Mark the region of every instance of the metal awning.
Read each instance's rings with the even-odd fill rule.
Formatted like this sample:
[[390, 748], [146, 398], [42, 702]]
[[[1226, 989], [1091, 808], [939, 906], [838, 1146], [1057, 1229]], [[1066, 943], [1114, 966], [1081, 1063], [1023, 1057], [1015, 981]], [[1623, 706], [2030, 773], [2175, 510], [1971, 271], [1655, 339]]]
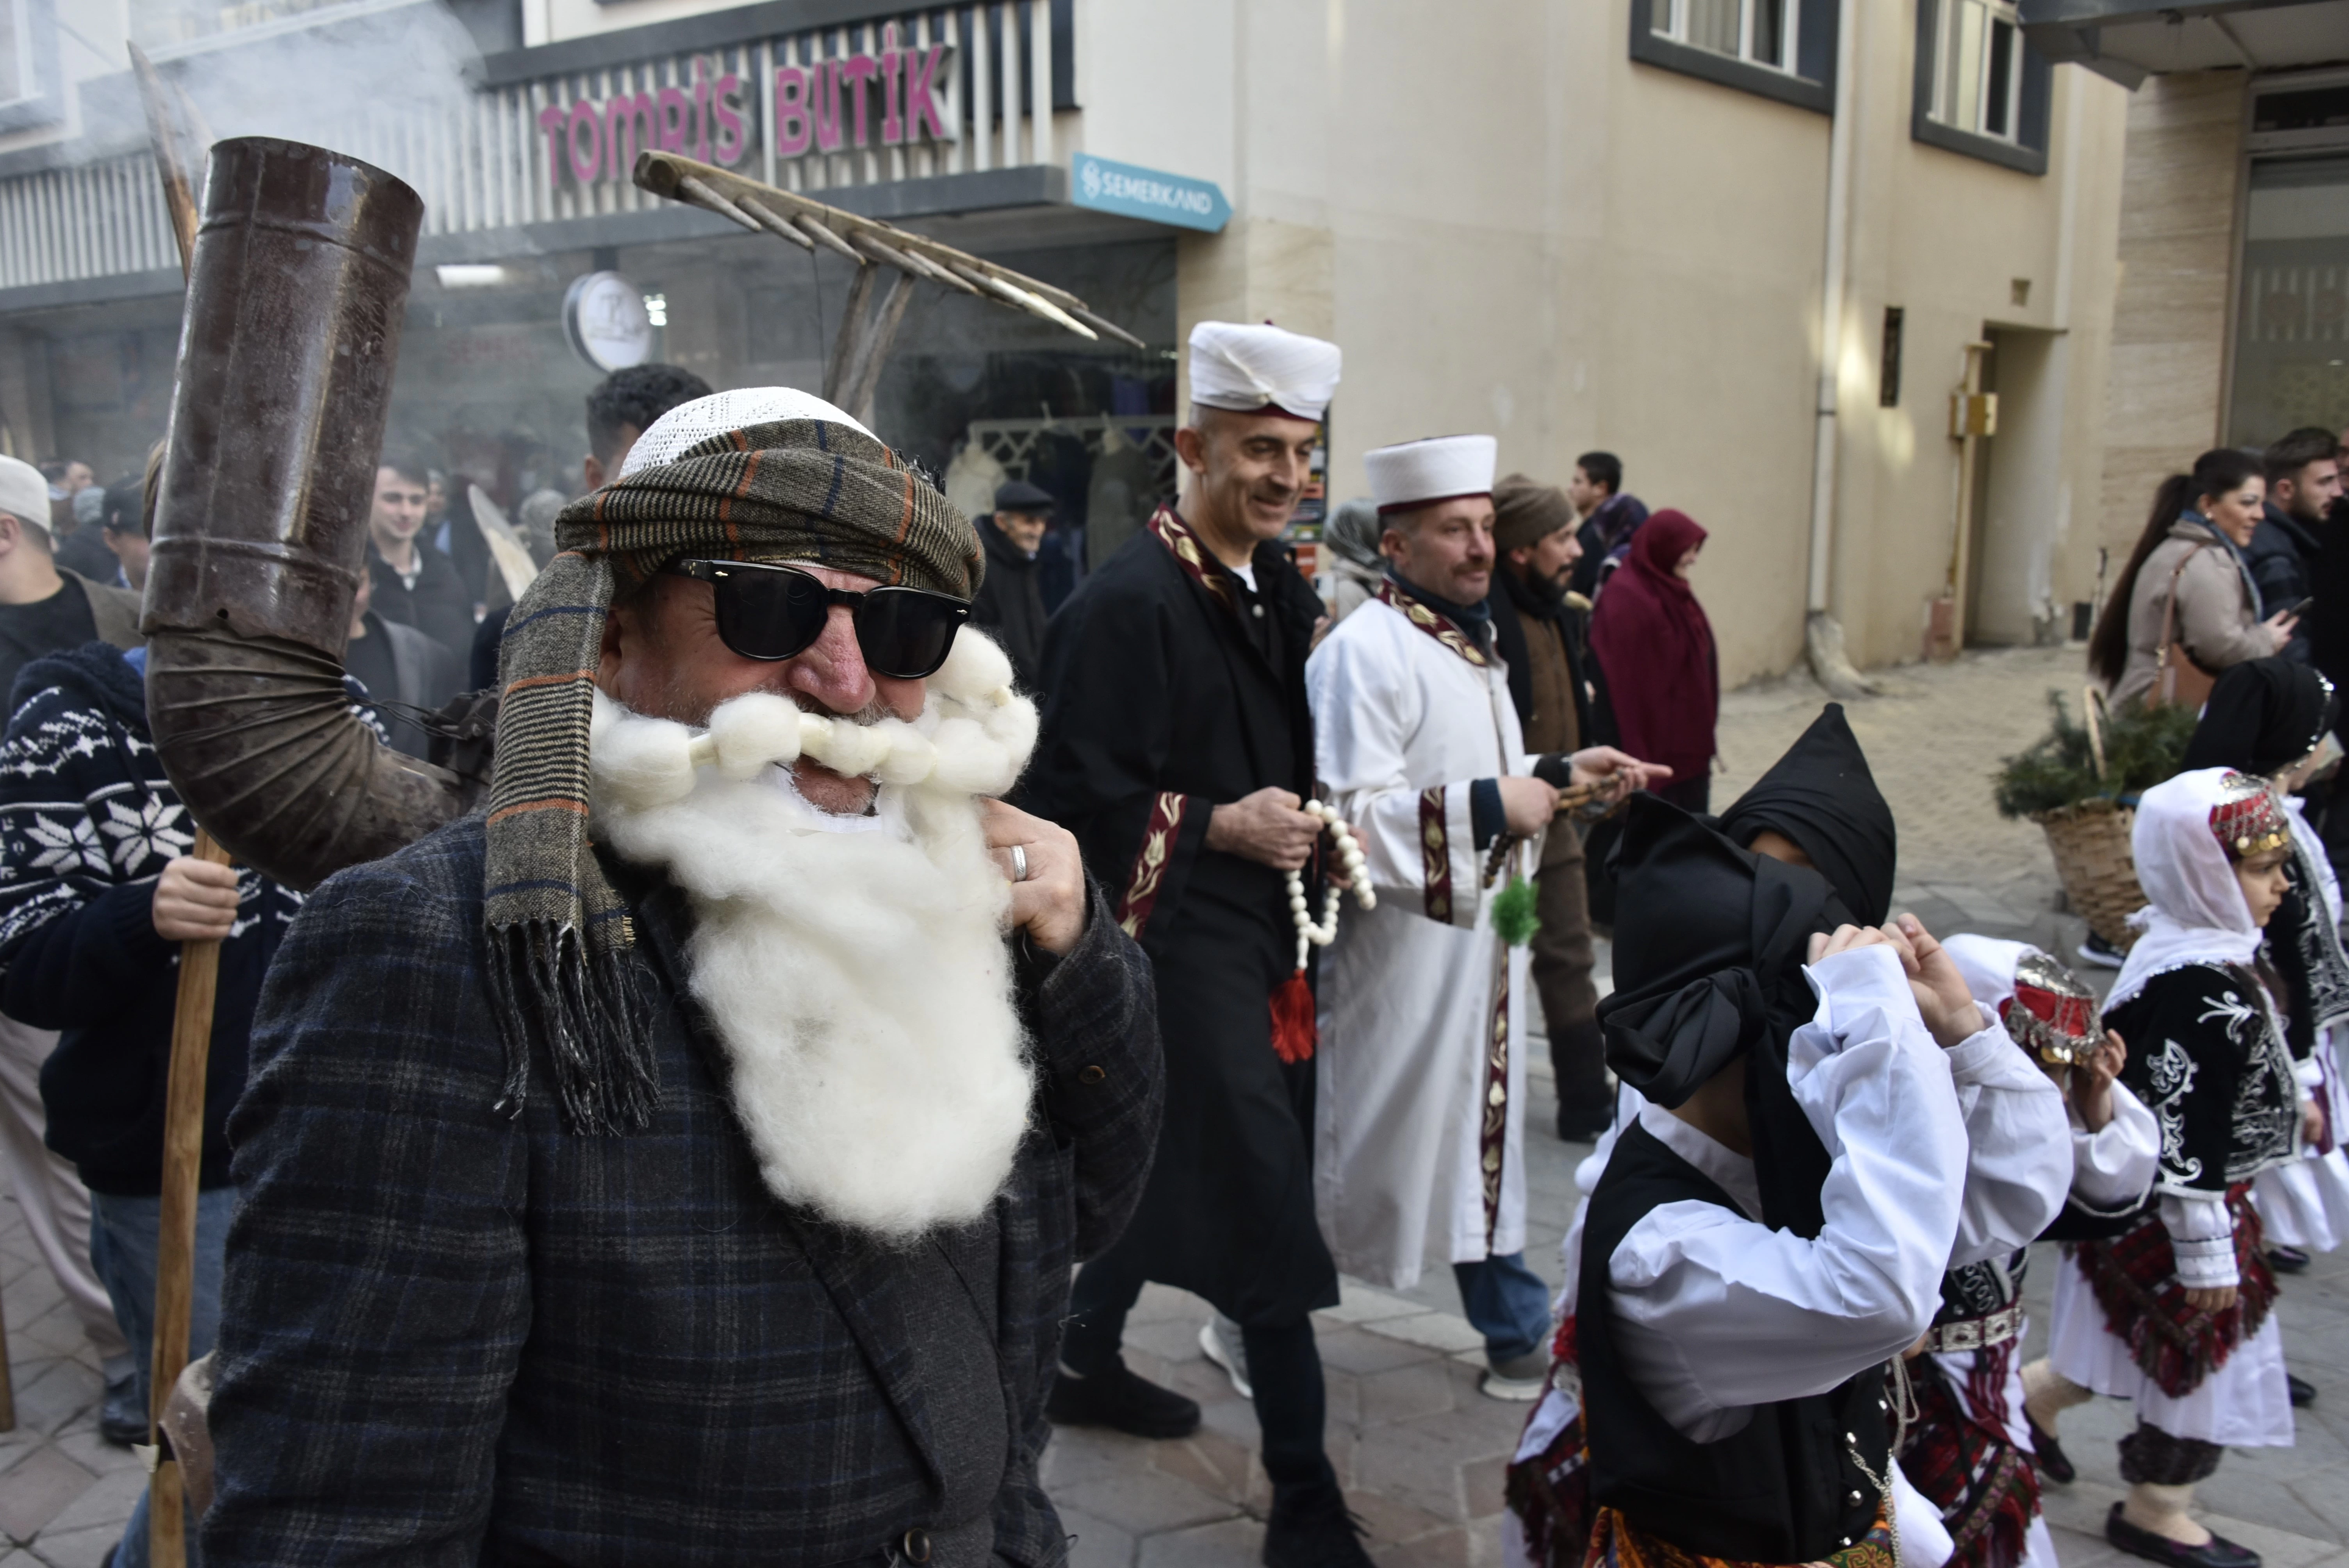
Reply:
[[2156, 4], [2149, 0], [2020, 0], [2019, 11], [2023, 31], [2036, 48], [2053, 61], [2077, 63], [2133, 88], [2148, 75], [2228, 68], [2271, 71], [2349, 62], [2349, 0], [2208, 0], [2199, 4]]

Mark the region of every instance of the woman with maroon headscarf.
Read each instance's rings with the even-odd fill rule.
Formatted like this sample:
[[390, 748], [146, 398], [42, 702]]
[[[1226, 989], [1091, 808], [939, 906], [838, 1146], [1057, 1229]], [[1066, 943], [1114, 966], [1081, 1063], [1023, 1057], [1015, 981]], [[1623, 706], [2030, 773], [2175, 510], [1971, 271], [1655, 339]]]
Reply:
[[1590, 637], [1610, 701], [1620, 747], [1634, 755], [1672, 768], [1671, 779], [1655, 791], [1687, 810], [1706, 811], [1719, 702], [1716, 649], [1710, 624], [1687, 580], [1708, 532], [1683, 512], [1668, 509], [1652, 514], [1633, 536], [1627, 559], [1603, 587], [1593, 613]]

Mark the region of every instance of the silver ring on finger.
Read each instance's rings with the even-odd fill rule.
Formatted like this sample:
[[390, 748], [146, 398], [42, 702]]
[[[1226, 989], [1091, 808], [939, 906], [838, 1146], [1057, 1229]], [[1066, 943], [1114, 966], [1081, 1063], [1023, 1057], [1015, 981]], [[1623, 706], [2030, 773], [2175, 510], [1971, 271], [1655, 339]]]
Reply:
[[1030, 879], [1030, 866], [1024, 845], [1015, 844], [1010, 847], [1013, 872], [1011, 880], [1015, 882], [1023, 882]]

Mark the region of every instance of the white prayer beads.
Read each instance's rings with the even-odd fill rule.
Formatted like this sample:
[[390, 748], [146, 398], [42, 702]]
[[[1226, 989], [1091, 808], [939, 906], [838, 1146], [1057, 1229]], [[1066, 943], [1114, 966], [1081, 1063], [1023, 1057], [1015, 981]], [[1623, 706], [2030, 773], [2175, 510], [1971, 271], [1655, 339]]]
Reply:
[[[1338, 868], [1344, 873], [1361, 907], [1366, 911], [1375, 908], [1376, 895], [1369, 882], [1364, 856], [1349, 826], [1329, 806], [1317, 799], [1307, 799], [1301, 809], [1320, 822], [1332, 839]], [[1299, 871], [1290, 870], [1285, 877], [1292, 919], [1298, 932], [1298, 968], [1303, 969], [1310, 945], [1327, 946], [1333, 943], [1337, 929], [1340, 901], [1334, 894], [1326, 898], [1323, 920], [1317, 923], [1312, 917]]]

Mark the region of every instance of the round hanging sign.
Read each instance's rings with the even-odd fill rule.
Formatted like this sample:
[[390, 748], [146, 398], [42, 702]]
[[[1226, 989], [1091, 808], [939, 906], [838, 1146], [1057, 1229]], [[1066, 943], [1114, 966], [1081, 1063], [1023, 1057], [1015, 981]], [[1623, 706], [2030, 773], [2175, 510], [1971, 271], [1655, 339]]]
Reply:
[[566, 293], [564, 307], [564, 330], [573, 347], [590, 366], [606, 373], [647, 362], [655, 349], [655, 334], [639, 287], [617, 272], [603, 271], [585, 273], [573, 281]]

